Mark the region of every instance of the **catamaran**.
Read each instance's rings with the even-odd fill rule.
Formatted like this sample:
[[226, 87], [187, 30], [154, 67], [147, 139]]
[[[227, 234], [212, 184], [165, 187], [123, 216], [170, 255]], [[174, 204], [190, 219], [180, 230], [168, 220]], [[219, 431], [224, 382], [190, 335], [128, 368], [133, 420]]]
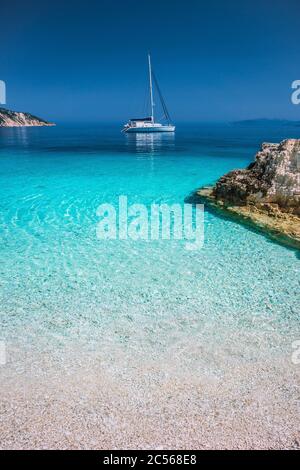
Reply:
[[[130, 119], [128, 123], [124, 126], [122, 131], [128, 133], [141, 133], [164, 132], [175, 132], [175, 126], [171, 124], [171, 119], [164, 100], [161, 92], [156, 78], [152, 70], [151, 63], [151, 58], [149, 53], [148, 55], [149, 79], [150, 105], [150, 109], [151, 115], [147, 117], [143, 118], [134, 118]], [[164, 124], [155, 121], [154, 116], [154, 106], [153, 84], [153, 80], [162, 106], [164, 116], [166, 123]]]

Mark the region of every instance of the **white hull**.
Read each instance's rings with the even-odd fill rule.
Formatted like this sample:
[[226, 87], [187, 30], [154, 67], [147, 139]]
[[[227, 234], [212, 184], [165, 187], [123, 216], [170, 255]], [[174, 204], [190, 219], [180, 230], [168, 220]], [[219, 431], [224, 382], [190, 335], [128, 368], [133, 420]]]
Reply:
[[175, 126], [165, 126], [161, 125], [163, 126], [149, 126], [141, 127], [143, 126], [137, 127], [129, 127], [125, 129], [124, 128], [124, 132], [129, 133], [140, 133], [167, 132], [175, 132]]

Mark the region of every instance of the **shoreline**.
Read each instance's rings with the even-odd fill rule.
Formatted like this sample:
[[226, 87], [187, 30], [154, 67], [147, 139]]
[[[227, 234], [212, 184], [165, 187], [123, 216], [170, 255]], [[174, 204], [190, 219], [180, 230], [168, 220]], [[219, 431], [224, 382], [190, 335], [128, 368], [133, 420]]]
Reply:
[[[297, 415], [297, 402], [288, 398], [296, 388], [298, 377], [297, 370], [290, 360], [288, 347], [280, 348], [280, 335], [272, 335], [274, 342], [270, 350], [268, 343], [269, 335], [260, 334], [260, 351], [256, 346], [256, 340], [246, 328], [234, 333], [234, 343], [226, 332], [221, 335], [219, 345], [215, 350], [214, 329], [212, 325], [208, 343], [204, 337], [190, 342], [186, 349], [189, 357], [198, 362], [199, 352], [202, 366], [194, 368], [186, 362], [182, 355], [174, 355], [167, 351], [162, 351], [158, 359], [151, 355], [147, 360], [140, 353], [133, 361], [130, 350], [119, 346], [109, 361], [100, 344], [92, 350], [84, 347], [78, 355], [78, 344], [69, 344], [53, 353], [48, 346], [36, 345], [31, 349], [25, 346], [13, 344], [12, 360], [21, 369], [12, 371], [12, 362], [3, 372], [2, 424], [0, 432], [1, 449], [25, 450], [30, 449], [111, 449], [149, 449], [153, 448], [198, 449], [272, 449], [276, 450], [299, 449], [299, 438]], [[207, 364], [208, 354], [212, 360]], [[234, 402], [235, 413], [231, 414]]]
[[12, 125], [0, 125], [0, 129], [18, 128], [26, 128], [31, 127], [29, 128], [36, 127], [54, 127], [57, 125], [54, 123], [50, 123], [48, 124], [24, 124], [20, 125], [16, 124]]
[[213, 186], [207, 186], [196, 190], [196, 196], [209, 207], [229, 216], [235, 220], [260, 231], [274, 240], [291, 248], [300, 250], [300, 171], [299, 167], [300, 147], [300, 139], [287, 139], [277, 143], [263, 143], [260, 149], [256, 154], [254, 160], [244, 169], [235, 169], [220, 177]]
[[254, 228], [268, 236], [272, 239], [291, 248], [300, 250], [300, 218], [293, 214], [287, 213], [280, 210], [277, 205], [267, 204], [262, 204], [258, 205], [252, 204], [241, 206], [226, 203], [226, 202], [216, 198], [213, 186], [205, 186], [195, 191], [194, 196], [199, 199], [199, 202], [204, 203], [209, 207], [231, 218], [236, 221]]

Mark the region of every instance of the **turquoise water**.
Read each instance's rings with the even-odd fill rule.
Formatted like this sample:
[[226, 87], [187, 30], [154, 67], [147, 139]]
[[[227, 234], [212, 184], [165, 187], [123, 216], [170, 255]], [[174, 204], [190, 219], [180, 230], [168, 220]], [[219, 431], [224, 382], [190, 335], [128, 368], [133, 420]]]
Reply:
[[0, 202], [1, 338], [7, 342], [8, 364], [4, 374], [13, 376], [24, 361], [22, 351], [33, 350], [36, 357], [39, 352], [50, 349], [54, 356], [71, 343], [101, 355], [103, 364], [120, 374], [124, 367], [132, 367], [131, 376], [137, 378], [140, 365], [147, 362], [175, 373], [209, 374], [220, 377], [238, 357], [242, 364], [262, 361], [264, 371], [275, 357], [287, 358], [279, 372], [289, 367], [293, 341], [299, 338], [299, 254], [275, 243], [262, 235], [209, 212], [205, 212], [205, 244], [200, 251], [187, 251], [182, 241], [140, 241], [100, 240], [96, 238], [97, 208], [103, 202], [117, 204], [119, 195], [127, 195], [129, 203], [182, 203], [194, 189], [213, 182], [226, 171], [248, 165], [263, 140], [277, 142], [287, 137], [300, 137], [300, 129], [258, 129], [216, 125], [179, 126], [176, 136], [128, 136], [120, 134], [118, 126], [62, 126], [54, 128], [0, 129]]
[[[278, 141], [285, 135], [279, 130], [271, 131], [215, 126], [189, 129], [185, 127], [177, 132], [176, 137], [164, 136], [133, 137], [121, 135], [117, 127], [64, 127], [37, 129], [6, 129], [1, 131], [1, 186], [1, 246], [2, 312], [7, 327], [27, 324], [61, 330], [65, 334], [85, 312], [98, 308], [101, 312], [84, 315], [86, 321], [96, 321], [100, 328], [126, 313], [141, 316], [140, 305], [144, 315], [162, 309], [169, 314], [183, 305], [193, 310], [206, 309], [208, 316], [225, 314], [247, 316], [258, 310], [269, 316], [271, 311], [280, 320], [295, 319], [299, 291], [298, 264], [296, 253], [269, 241], [262, 236], [212, 214], [206, 213], [205, 246], [200, 252], [188, 253], [181, 242], [155, 242], [101, 241], [96, 238], [97, 208], [103, 201], [117, 205], [119, 195], [128, 195], [128, 203], [181, 203], [196, 188], [213, 182], [226, 171], [248, 165], [260, 143], [265, 140]], [[56, 312], [63, 307], [65, 313], [57, 319]]]

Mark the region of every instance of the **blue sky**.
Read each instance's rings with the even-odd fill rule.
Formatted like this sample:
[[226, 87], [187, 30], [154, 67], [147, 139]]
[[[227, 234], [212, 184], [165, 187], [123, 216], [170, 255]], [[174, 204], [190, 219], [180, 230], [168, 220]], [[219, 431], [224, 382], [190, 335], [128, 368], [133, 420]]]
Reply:
[[175, 121], [216, 121], [266, 117], [300, 119], [300, 106], [291, 105], [291, 82], [300, 78], [300, 0], [221, 1], [181, 0], [85, 0], [61, 1], [11, 0], [1, 4], [0, 78], [7, 83], [7, 108], [23, 110], [57, 121], [121, 121], [142, 112], [147, 83], [147, 52], [151, 51], [154, 67], [171, 114]]

